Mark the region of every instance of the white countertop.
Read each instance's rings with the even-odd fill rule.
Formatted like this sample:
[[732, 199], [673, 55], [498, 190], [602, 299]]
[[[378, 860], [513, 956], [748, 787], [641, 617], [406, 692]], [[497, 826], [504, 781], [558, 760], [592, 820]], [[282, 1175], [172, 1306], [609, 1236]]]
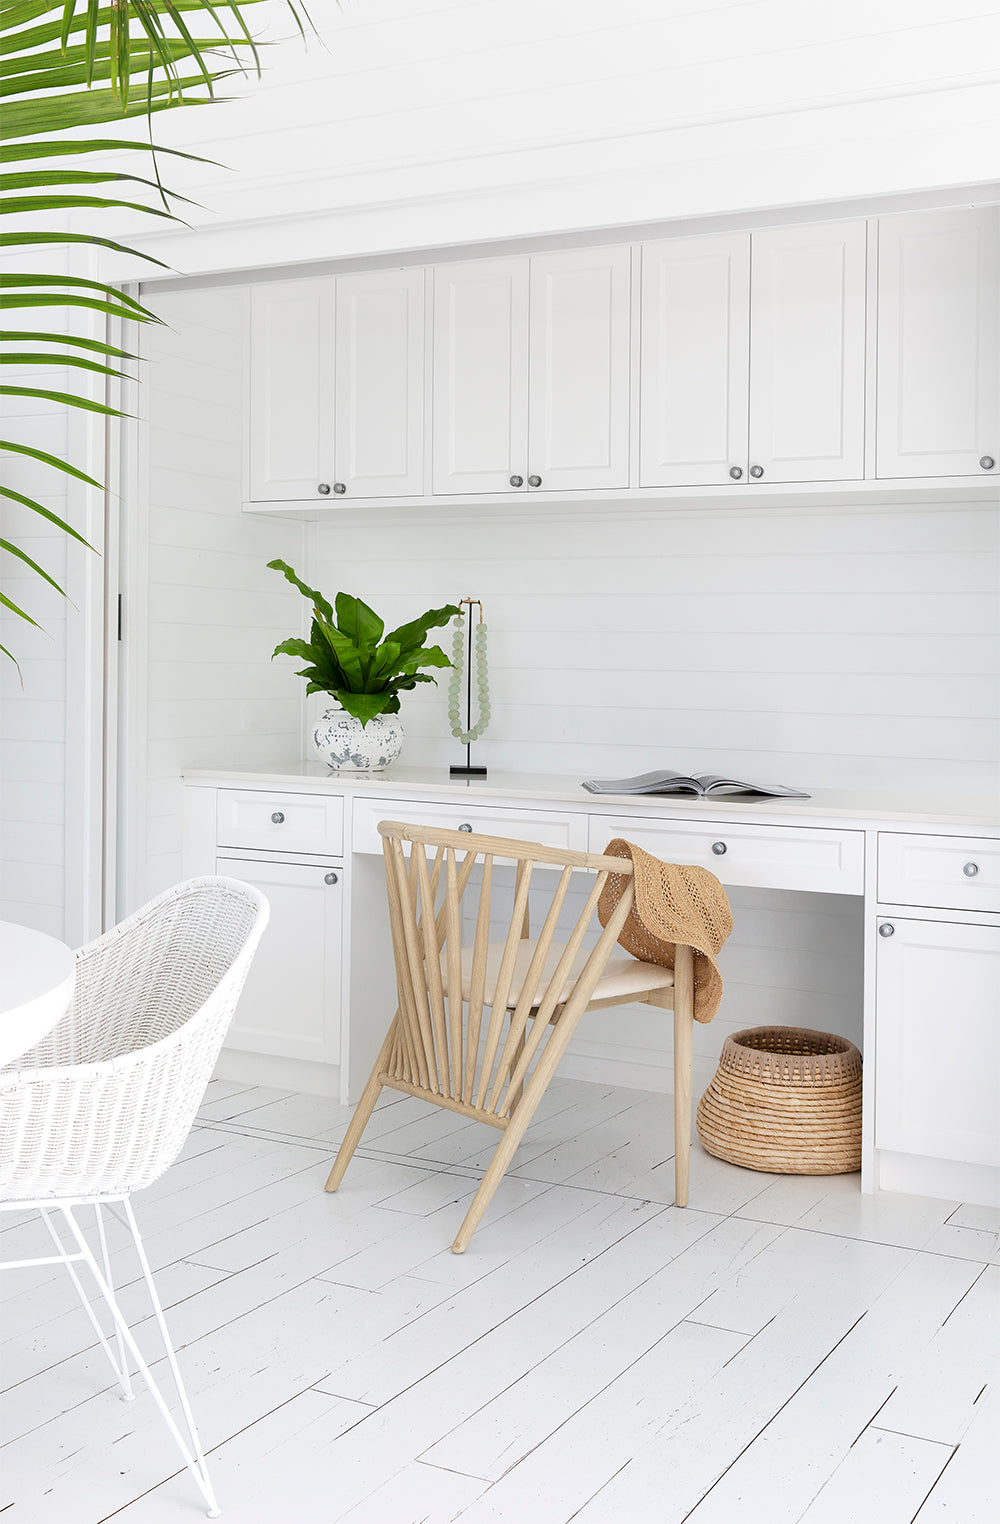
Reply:
[[572, 805], [593, 814], [617, 814], [625, 809], [667, 819], [704, 818], [708, 814], [733, 821], [762, 819], [804, 824], [856, 822], [860, 826], [882, 823], [1000, 836], [1000, 800], [951, 795], [931, 796], [869, 791], [817, 791], [807, 800], [736, 797], [715, 798], [687, 795], [653, 796], [594, 794], [584, 789], [578, 776], [491, 771], [487, 778], [451, 778], [446, 768], [418, 768], [395, 765], [377, 774], [339, 773], [318, 762], [291, 761], [270, 766], [235, 766], [182, 769], [186, 783], [272, 789], [303, 789], [364, 797], [374, 795], [481, 799], [485, 801], [531, 800], [534, 804]]

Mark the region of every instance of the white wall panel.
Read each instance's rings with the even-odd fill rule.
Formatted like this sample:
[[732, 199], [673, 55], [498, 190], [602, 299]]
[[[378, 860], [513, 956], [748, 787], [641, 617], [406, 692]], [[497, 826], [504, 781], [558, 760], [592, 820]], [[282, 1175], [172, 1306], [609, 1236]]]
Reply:
[[148, 397], [148, 501], [140, 528], [146, 543], [147, 588], [140, 614], [149, 651], [144, 694], [132, 696], [138, 760], [131, 798], [133, 838], [126, 910], [180, 878], [181, 768], [234, 757], [263, 763], [300, 754], [302, 685], [289, 662], [269, 662], [272, 649], [280, 639], [300, 632], [305, 601], [265, 564], [279, 556], [303, 571], [304, 535], [302, 525], [240, 513], [243, 430], [244, 292], [165, 295], [156, 305], [167, 326], [151, 337], [145, 386]]
[[[997, 763], [998, 531], [995, 509], [957, 504], [947, 506], [736, 510], [716, 506], [637, 513], [624, 504], [573, 519], [564, 511], [543, 520], [451, 517], [431, 523], [320, 524], [315, 575], [320, 586], [349, 585], [393, 621], [468, 593], [483, 600], [490, 631], [494, 724], [476, 750], [494, 767], [612, 776], [664, 765], [692, 771], [734, 770], [812, 788], [872, 787], [990, 793]], [[408, 760], [416, 764], [452, 761], [443, 689], [428, 687], [404, 700]]]

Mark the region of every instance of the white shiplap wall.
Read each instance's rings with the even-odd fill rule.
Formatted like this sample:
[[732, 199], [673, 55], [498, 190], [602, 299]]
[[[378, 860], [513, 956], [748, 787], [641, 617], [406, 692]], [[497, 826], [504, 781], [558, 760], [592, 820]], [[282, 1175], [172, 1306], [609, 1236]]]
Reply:
[[[987, 795], [997, 786], [998, 519], [995, 507], [982, 505], [787, 507], [665, 506], [637, 513], [624, 504], [593, 510], [551, 510], [533, 498], [534, 518], [470, 509], [466, 517], [381, 513], [366, 524], [330, 517], [317, 531], [317, 574], [323, 586], [359, 592], [393, 623], [466, 594], [482, 598], [489, 626], [494, 718], [482, 759], [502, 769], [612, 776], [668, 765], [684, 771], [731, 771], [818, 788], [876, 788]], [[414, 764], [444, 762], [450, 755], [444, 689], [427, 686], [406, 699], [407, 755]]]
[[191, 292], [159, 298], [155, 307], [165, 326], [152, 331], [148, 354], [147, 500], [139, 505], [140, 533], [144, 519], [149, 607], [132, 610], [129, 639], [148, 642], [146, 691], [137, 693], [130, 720], [134, 742], [131, 816], [138, 826], [130, 848], [126, 910], [180, 878], [181, 767], [230, 762], [235, 758], [262, 764], [300, 754], [302, 684], [286, 662], [269, 662], [275, 643], [300, 629], [302, 599], [265, 563], [277, 556], [302, 564], [303, 526], [241, 514], [244, 315], [245, 292]]

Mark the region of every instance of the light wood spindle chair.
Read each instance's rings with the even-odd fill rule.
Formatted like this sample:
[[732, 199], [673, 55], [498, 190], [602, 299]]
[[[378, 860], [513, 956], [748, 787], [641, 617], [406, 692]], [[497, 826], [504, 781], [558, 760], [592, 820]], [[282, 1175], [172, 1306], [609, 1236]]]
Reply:
[[[615, 945], [635, 899], [631, 860], [449, 830], [383, 822], [377, 827], [382, 836], [399, 1004], [337, 1156], [325, 1189], [336, 1191], [384, 1086], [483, 1122], [503, 1134], [451, 1248], [464, 1251], [512, 1159], [583, 1013], [638, 1002], [674, 1012], [675, 1199], [678, 1206], [687, 1205], [691, 1123], [691, 1083], [694, 980], [692, 948], [678, 944], [674, 969], [636, 959]], [[585, 905], [565, 939], [556, 942], [557, 928], [574, 872], [587, 872], [591, 879]], [[585, 944], [603, 888], [612, 874], [628, 878], [623, 894], [593, 946]], [[548, 906], [538, 938], [528, 936], [529, 893], [535, 868], [559, 869], [558, 879], [545, 873]], [[504, 899], [493, 867], [516, 863], [512, 900], [504, 917], [508, 927], [503, 941], [490, 940]], [[472, 945], [462, 946], [463, 911], [466, 924], [476, 923]]]

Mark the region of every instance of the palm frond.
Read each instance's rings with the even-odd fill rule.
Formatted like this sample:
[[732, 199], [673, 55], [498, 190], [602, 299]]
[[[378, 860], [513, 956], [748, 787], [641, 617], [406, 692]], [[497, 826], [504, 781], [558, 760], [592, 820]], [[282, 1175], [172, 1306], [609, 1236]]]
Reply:
[[[0, 137], [4, 170], [0, 177], [0, 213], [21, 219], [12, 231], [0, 233], [0, 244], [8, 248], [95, 245], [166, 268], [162, 261], [94, 231], [45, 226], [51, 212], [89, 219], [123, 211], [163, 221], [183, 222], [175, 208], [187, 199], [168, 190], [161, 180], [159, 156], [212, 164], [198, 155], [160, 146], [152, 140], [152, 118], [159, 113], [219, 100], [218, 87], [234, 74], [260, 73], [262, 45], [251, 32], [243, 11], [260, 0], [39, 0], [0, 0]], [[59, 367], [68, 388], [25, 385], [12, 378], [0, 393], [108, 417], [127, 416], [109, 401], [93, 394], [95, 377], [108, 383], [125, 377], [121, 366], [137, 356], [105, 339], [61, 332], [67, 313], [138, 323], [160, 322], [156, 315], [116, 286], [75, 276], [22, 273], [0, 281], [0, 308], [36, 315], [0, 332], [0, 364], [29, 371]], [[16, 440], [0, 440], [0, 454], [32, 461], [99, 490], [98, 480], [59, 456]], [[4, 484], [0, 496], [27, 509], [86, 547], [85, 537], [41, 501]], [[148, 143], [86, 131], [139, 118], [151, 129]], [[61, 594], [60, 586], [29, 554], [7, 540], [0, 545]], [[116, 166], [122, 155], [149, 154], [154, 179]], [[73, 167], [81, 156], [114, 155], [116, 167]], [[302, 36], [309, 14], [297, 0], [285, 0]], [[2, 592], [0, 605], [34, 625], [38, 621]], [[129, 188], [125, 196], [93, 193], [100, 186]]]

